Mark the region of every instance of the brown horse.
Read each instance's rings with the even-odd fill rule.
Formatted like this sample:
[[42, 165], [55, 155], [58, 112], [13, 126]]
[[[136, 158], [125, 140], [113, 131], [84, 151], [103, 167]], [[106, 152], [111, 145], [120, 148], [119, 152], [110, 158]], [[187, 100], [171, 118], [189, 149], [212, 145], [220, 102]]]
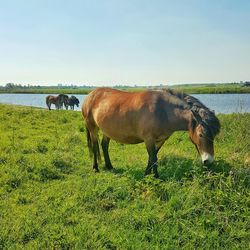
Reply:
[[197, 150], [201, 156], [203, 164], [206, 165], [214, 160], [214, 151], [213, 142], [220, 129], [220, 124], [215, 114], [197, 99], [191, 96], [169, 90], [161, 90], [137, 92], [126, 92], [108, 88], [98, 88], [90, 93], [85, 100], [82, 107], [82, 112], [85, 122], [89, 149], [93, 154], [93, 169], [98, 172], [98, 158], [100, 155], [98, 141], [98, 127], [103, 133], [103, 137], [101, 143], [104, 155], [105, 163], [106, 169], [113, 169], [108, 152], [109, 142], [111, 138], [119, 142], [127, 144], [135, 144], [144, 142], [148, 153], [148, 163], [144, 174], [149, 174], [153, 168], [154, 176], [158, 177], [157, 164], [157, 154], [164, 143], [170, 136], [173, 133], [180, 130], [189, 131], [189, 136], [191, 140], [195, 145]]
[[66, 109], [68, 109], [68, 107], [69, 97], [67, 95], [63, 94], [60, 94], [57, 96], [48, 95], [46, 98], [46, 103], [50, 111], [51, 109], [51, 104], [54, 104], [57, 110], [58, 109], [63, 109], [63, 103]]
[[55, 96], [49, 95], [46, 97], [46, 103], [48, 107], [49, 110], [51, 110], [51, 105], [54, 104], [56, 108], [56, 109], [60, 109], [61, 104], [61, 100], [59, 96]]

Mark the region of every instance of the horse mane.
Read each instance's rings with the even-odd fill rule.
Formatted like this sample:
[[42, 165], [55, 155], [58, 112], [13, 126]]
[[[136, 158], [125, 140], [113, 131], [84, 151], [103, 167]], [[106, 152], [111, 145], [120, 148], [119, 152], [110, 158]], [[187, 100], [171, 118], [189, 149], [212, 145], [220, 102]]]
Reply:
[[209, 136], [211, 140], [212, 139], [220, 132], [220, 123], [218, 119], [215, 115], [215, 112], [211, 110], [207, 107], [200, 101], [196, 98], [182, 92], [177, 91], [170, 89], [164, 89], [165, 92], [171, 96], [177, 98], [177, 99], [176, 103], [184, 109], [187, 109], [191, 111], [198, 122], [200, 124], [208, 131], [207, 136]]

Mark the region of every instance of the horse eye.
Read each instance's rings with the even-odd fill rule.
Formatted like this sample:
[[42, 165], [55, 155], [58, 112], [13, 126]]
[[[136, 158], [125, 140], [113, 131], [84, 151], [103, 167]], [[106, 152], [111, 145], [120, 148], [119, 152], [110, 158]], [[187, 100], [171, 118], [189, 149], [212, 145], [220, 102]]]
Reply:
[[202, 134], [199, 134], [199, 137], [203, 137]]

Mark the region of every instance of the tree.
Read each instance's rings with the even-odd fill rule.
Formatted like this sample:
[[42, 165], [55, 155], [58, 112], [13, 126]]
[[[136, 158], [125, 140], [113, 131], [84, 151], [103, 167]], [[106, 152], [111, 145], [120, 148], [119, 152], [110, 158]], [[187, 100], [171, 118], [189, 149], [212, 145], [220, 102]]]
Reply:
[[5, 86], [6, 89], [11, 89], [15, 88], [15, 84], [13, 83], [7, 83]]

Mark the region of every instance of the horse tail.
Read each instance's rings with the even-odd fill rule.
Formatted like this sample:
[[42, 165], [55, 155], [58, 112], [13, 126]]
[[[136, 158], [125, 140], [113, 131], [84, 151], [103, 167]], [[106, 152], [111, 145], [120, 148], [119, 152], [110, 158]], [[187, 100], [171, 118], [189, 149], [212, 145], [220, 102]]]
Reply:
[[[101, 159], [99, 143], [98, 136], [98, 127], [94, 120], [91, 108], [92, 105], [90, 105], [92, 101], [90, 99], [89, 101], [89, 96], [88, 96], [85, 101], [82, 107], [82, 112], [83, 118], [85, 121], [86, 132], [87, 138], [87, 143], [90, 155], [92, 157], [94, 156], [93, 168], [97, 170], [98, 170], [98, 165], [97, 167], [95, 160], [100, 161]], [[91, 101], [90, 103], [88, 102]]]
[[92, 156], [94, 152], [95, 154], [96, 152], [97, 157], [99, 161], [101, 160], [100, 149], [99, 145], [98, 134], [94, 140], [92, 140], [90, 132], [88, 128], [86, 126], [87, 142], [87, 143], [89, 151], [90, 156]]
[[89, 150], [89, 152], [91, 156], [93, 155], [93, 151], [92, 142], [91, 138], [90, 133], [87, 127], [86, 128], [87, 139], [87, 143]]

